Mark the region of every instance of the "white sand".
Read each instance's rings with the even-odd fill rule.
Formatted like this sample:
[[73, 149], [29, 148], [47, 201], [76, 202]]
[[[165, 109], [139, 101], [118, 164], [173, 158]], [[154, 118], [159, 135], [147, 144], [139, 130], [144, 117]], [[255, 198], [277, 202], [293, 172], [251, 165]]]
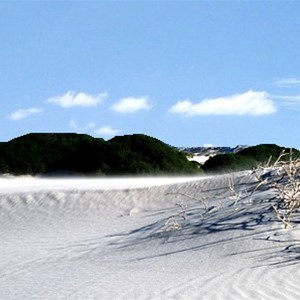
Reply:
[[[299, 224], [292, 230], [284, 230], [271, 211], [268, 200], [271, 196], [268, 191], [261, 189], [256, 192], [251, 203], [246, 199], [238, 203], [235, 209], [227, 187], [228, 175], [208, 178], [182, 178], [82, 179], [0, 179], [0, 299], [300, 299], [300, 237]], [[186, 221], [177, 218], [183, 229], [173, 231], [165, 225], [167, 218], [181, 209], [174, 204], [182, 202], [188, 205]], [[236, 189], [245, 192], [253, 186], [250, 177], [237, 173], [234, 180]], [[207, 196], [209, 211], [205, 215], [202, 201], [193, 201], [177, 192], [194, 197]]]

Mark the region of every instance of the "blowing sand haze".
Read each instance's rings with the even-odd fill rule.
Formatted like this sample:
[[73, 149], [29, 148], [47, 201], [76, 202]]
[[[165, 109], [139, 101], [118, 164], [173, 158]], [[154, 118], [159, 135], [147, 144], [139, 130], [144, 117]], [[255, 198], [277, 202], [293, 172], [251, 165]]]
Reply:
[[[272, 197], [269, 190], [262, 187], [256, 190], [251, 199], [245, 197], [235, 203], [232, 191], [228, 187], [229, 175], [202, 178], [156, 178], [100, 180], [92, 179], [1, 179], [0, 222], [1, 250], [0, 271], [0, 299], [298, 299], [300, 294], [300, 271], [299, 267], [300, 243], [299, 224], [295, 224], [293, 229], [286, 230], [276, 218], [271, 208]], [[233, 175], [232, 185], [238, 193], [246, 194], [256, 185], [255, 178], [240, 172]], [[176, 221], [181, 230], [176, 230], [171, 221]]]

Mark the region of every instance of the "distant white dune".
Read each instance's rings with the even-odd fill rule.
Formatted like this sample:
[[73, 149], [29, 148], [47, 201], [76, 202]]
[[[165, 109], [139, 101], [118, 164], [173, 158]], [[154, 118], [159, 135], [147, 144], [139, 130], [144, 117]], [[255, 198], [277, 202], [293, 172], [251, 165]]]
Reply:
[[189, 156], [186, 158], [190, 161], [195, 161], [199, 163], [200, 164], [204, 164], [210, 157], [211, 156], [199, 155], [192, 155], [194, 156]]
[[[251, 202], [245, 199], [235, 206], [228, 188], [228, 175], [203, 178], [129, 178], [107, 179], [38, 179], [32, 178], [12, 179], [0, 178], [0, 299], [184, 299], [298, 299], [300, 294], [300, 270], [299, 266], [300, 244], [299, 224], [292, 230], [283, 230], [270, 208], [268, 191], [260, 188], [256, 191]], [[237, 191], [245, 193], [253, 184], [253, 179], [243, 173], [235, 173], [234, 184]], [[187, 207], [185, 221], [179, 214], [180, 206]], [[181, 226], [181, 230], [174, 230], [172, 220]], [[202, 201], [206, 197], [206, 209]]]

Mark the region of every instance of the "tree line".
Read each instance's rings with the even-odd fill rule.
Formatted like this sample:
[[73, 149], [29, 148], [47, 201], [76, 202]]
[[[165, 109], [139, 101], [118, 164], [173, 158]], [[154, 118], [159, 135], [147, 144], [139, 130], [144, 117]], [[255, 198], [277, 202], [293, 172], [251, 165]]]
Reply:
[[[8, 173], [16, 175], [28, 174], [33, 175], [41, 174], [50, 175], [71, 174], [96, 175], [143, 175], [150, 174], [154, 175], [173, 174], [225, 173], [256, 168], [260, 164], [265, 164], [269, 159], [272, 164], [283, 151], [289, 152], [290, 149], [271, 144], [263, 144], [247, 148], [236, 153], [222, 154], [212, 157], [202, 166], [195, 162], [189, 162], [186, 157], [186, 153], [181, 152], [157, 139], [146, 135], [140, 134], [117, 136], [107, 141], [101, 138], [95, 138], [86, 134], [66, 133], [31, 133], [0, 144], [0, 173]], [[292, 149], [294, 158], [300, 157], [300, 151]]]
[[185, 155], [157, 139], [141, 134], [118, 136], [106, 141], [101, 138], [95, 138], [85, 134], [65, 133], [32, 133], [14, 139], [8, 142], [4, 142], [0, 143], [0, 172], [18, 175], [25, 174], [74, 174], [97, 175], [123, 175], [146, 174], [189, 174], [199, 172], [199, 166], [186, 160]]

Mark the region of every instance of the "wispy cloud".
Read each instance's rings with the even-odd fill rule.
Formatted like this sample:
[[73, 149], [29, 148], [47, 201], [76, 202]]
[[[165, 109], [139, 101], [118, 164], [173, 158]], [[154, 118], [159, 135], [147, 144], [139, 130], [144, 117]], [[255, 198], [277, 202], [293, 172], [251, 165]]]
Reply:
[[42, 108], [28, 108], [26, 109], [20, 109], [13, 112], [9, 115], [9, 119], [13, 121], [18, 121], [22, 119], [26, 118], [32, 115], [41, 113], [45, 110]]
[[103, 93], [95, 95], [91, 95], [83, 92], [78, 93], [70, 92], [70, 91], [65, 94], [49, 98], [46, 102], [56, 104], [64, 108], [68, 108], [77, 106], [82, 107], [94, 107], [98, 105], [106, 99], [108, 95], [107, 93]]
[[251, 90], [244, 93], [223, 97], [211, 99], [205, 99], [198, 103], [192, 103], [189, 99], [180, 101], [170, 108], [169, 111], [171, 113], [183, 115], [188, 117], [200, 115], [250, 115], [255, 116], [271, 114], [276, 112], [276, 108], [269, 94], [265, 92], [251, 91]]
[[88, 125], [84, 128], [88, 129], [91, 129], [96, 127], [96, 124], [93, 122], [92, 122], [88, 123]]
[[143, 110], [149, 110], [153, 107], [149, 104], [147, 97], [126, 97], [128, 98], [123, 98], [111, 106], [111, 109], [118, 113], [127, 114], [134, 113]]
[[71, 129], [76, 131], [77, 130], [80, 128], [76, 121], [72, 119], [73, 120], [70, 120], [68, 124], [69, 128], [71, 128]]
[[116, 129], [114, 129], [110, 126], [104, 126], [100, 128], [96, 130], [95, 129], [95, 133], [102, 136], [102, 135], [107, 136], [111, 136], [116, 134], [120, 132], [120, 130]]
[[300, 78], [283, 78], [285, 79], [280, 79], [275, 81], [275, 85], [282, 87], [292, 88], [295, 87], [300, 87]]
[[281, 104], [283, 104], [285, 106], [300, 106], [300, 95], [274, 95], [273, 97], [276, 99], [282, 100]]
[[84, 131], [92, 129], [96, 127], [96, 124], [93, 122], [91, 122], [84, 126], [79, 125], [77, 121], [73, 119], [71, 119], [68, 124], [69, 128], [70, 128], [75, 131], [79, 132], [80, 131]]

